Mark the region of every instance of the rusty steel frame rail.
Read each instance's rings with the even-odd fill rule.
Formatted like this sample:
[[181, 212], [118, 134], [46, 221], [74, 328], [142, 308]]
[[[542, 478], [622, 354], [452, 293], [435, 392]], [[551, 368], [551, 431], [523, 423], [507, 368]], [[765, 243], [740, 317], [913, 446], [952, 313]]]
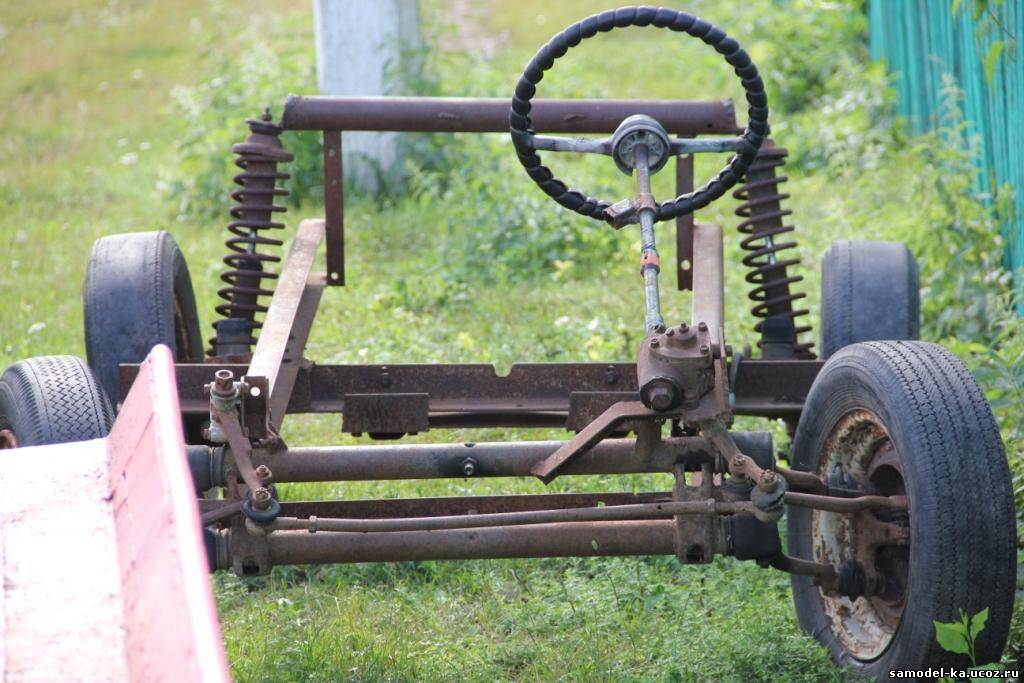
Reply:
[[[380, 97], [291, 96], [286, 100], [280, 124], [289, 130], [508, 133], [511, 101], [506, 98]], [[736, 123], [733, 103], [730, 99], [701, 101], [659, 100], [541, 99], [532, 102], [531, 119], [536, 132], [612, 134], [624, 118], [637, 113], [654, 117], [671, 133], [690, 136], [702, 134], [736, 134], [743, 131]]]
[[[489, 364], [311, 365], [297, 368], [297, 376], [287, 409], [288, 414], [323, 413], [345, 413], [347, 395], [387, 396], [397, 404], [411, 394], [428, 394], [429, 427], [566, 427], [570, 416], [586, 407], [586, 403], [601, 399], [598, 413], [612, 403], [637, 393], [635, 364], [631, 362], [612, 363], [526, 363], [513, 365], [508, 375], [499, 376]], [[771, 360], [745, 359], [737, 365], [732, 391], [735, 397], [734, 414], [778, 418], [798, 417], [811, 385], [824, 363], [818, 360]], [[208, 414], [209, 404], [203, 389], [218, 368], [230, 369], [236, 377], [247, 374], [246, 364], [184, 363], [175, 367], [182, 412], [192, 415]], [[137, 365], [121, 365], [121, 391], [124, 396], [139, 370]], [[575, 421], [567, 426], [577, 429], [584, 426]]]

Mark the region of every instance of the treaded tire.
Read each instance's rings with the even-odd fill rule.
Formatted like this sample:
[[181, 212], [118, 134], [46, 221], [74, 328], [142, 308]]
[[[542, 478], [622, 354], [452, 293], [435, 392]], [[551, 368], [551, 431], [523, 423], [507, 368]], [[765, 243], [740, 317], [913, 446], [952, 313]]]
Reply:
[[[812, 386], [794, 439], [794, 468], [803, 471], [818, 471], [827, 452], [830, 434], [845, 416], [868, 410], [881, 421], [901, 466], [909, 508], [910, 537], [905, 600], [901, 617], [885, 649], [870, 661], [853, 657], [826, 613], [826, 599], [808, 577], [791, 577], [797, 615], [802, 628], [828, 647], [835, 661], [868, 678], [888, 679], [890, 670], [969, 665], [964, 656], [945, 652], [937, 643], [932, 621], [953, 622], [961, 608], [972, 615], [988, 607], [988, 620], [975, 645], [979, 664], [998, 660], [1006, 643], [1014, 600], [1016, 569], [1016, 530], [1010, 472], [997, 426], [983, 393], [970, 372], [956, 356], [932, 343], [899, 341], [861, 343], [845, 347], [828, 360]], [[812, 560], [821, 543], [811, 535], [815, 524], [812, 510], [790, 507], [787, 512], [790, 554]]]
[[825, 359], [843, 347], [859, 342], [881, 340], [916, 340], [920, 333], [919, 272], [915, 258], [906, 245], [902, 243], [843, 240], [833, 243], [824, 255], [822, 263], [821, 351]]
[[81, 359], [73, 356], [43, 356], [20, 361], [10, 366], [0, 377], [0, 430], [12, 430], [20, 446], [32, 446], [63, 443], [100, 438], [108, 435], [113, 419], [112, 408], [102, 388], [91, 371]]
[[186, 262], [173, 237], [165, 231], [108, 235], [96, 241], [92, 249], [84, 286], [85, 343], [88, 361], [112, 402], [116, 405], [120, 397], [118, 366], [122, 363], [140, 363], [158, 343], [169, 346], [177, 362], [202, 362], [203, 346], [195, 298]]

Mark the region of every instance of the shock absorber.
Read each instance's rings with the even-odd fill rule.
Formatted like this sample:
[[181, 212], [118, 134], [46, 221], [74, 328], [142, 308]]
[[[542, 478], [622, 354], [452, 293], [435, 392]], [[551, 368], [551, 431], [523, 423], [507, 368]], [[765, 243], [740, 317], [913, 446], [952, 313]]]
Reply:
[[800, 342], [800, 335], [811, 331], [811, 325], [798, 323], [796, 319], [809, 313], [808, 309], [795, 307], [793, 303], [806, 297], [806, 292], [795, 291], [792, 286], [802, 281], [804, 276], [791, 274], [788, 270], [799, 263], [799, 258], [782, 256], [780, 252], [797, 247], [792, 238], [780, 241], [779, 236], [794, 232], [794, 226], [785, 224], [783, 220], [793, 212], [782, 207], [782, 201], [791, 196], [779, 191], [780, 184], [789, 180], [785, 175], [776, 175], [776, 168], [783, 165], [787, 152], [784, 148], [776, 147], [768, 140], [748, 170], [741, 186], [732, 195], [742, 202], [735, 212], [741, 219], [738, 229], [744, 236], [740, 246], [749, 253], [743, 259], [743, 263], [750, 269], [745, 280], [753, 286], [748, 296], [754, 303], [751, 314], [760, 319], [754, 329], [762, 335], [762, 341], [768, 340], [780, 327], [768, 321], [785, 322], [783, 330], [792, 325], [792, 344], [794, 357], [807, 359], [816, 357], [811, 350], [814, 342]]
[[259, 120], [247, 120], [251, 132], [245, 141], [234, 146], [235, 164], [243, 170], [233, 178], [240, 187], [230, 195], [236, 203], [229, 211], [234, 220], [226, 227], [231, 234], [225, 243], [229, 251], [222, 259], [226, 267], [220, 278], [227, 285], [217, 292], [224, 301], [215, 308], [220, 319], [214, 325], [216, 334], [210, 341], [209, 356], [238, 356], [250, 353], [263, 322], [256, 317], [269, 309], [260, 299], [273, 294], [273, 282], [279, 275], [269, 267], [281, 260], [279, 256], [267, 253], [267, 249], [283, 246], [282, 240], [262, 235], [260, 231], [282, 229], [285, 224], [274, 220], [274, 214], [286, 212], [286, 207], [275, 203], [276, 198], [287, 196], [288, 191], [276, 185], [290, 176], [278, 170], [278, 164], [290, 162], [294, 157], [284, 149], [279, 138], [282, 128], [272, 122], [269, 108]]

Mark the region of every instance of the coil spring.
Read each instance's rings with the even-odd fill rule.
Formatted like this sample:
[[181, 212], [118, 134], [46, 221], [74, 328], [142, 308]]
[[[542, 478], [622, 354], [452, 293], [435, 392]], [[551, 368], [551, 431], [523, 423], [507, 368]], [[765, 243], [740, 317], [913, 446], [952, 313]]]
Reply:
[[[261, 235], [260, 231], [283, 229], [285, 224], [274, 220], [274, 214], [286, 212], [286, 207], [275, 203], [276, 198], [289, 195], [287, 190], [277, 187], [277, 183], [291, 177], [277, 169], [279, 163], [292, 161], [293, 156], [284, 149], [279, 139], [282, 128], [272, 123], [269, 108], [259, 120], [247, 120], [251, 132], [245, 141], [234, 146], [232, 150], [236, 155], [235, 164], [243, 170], [232, 179], [240, 187], [230, 194], [236, 204], [229, 210], [233, 220], [226, 228], [233, 235], [224, 242], [229, 251], [222, 259], [227, 268], [221, 275], [221, 279], [227, 286], [220, 289], [217, 295], [225, 301], [215, 308], [221, 320], [244, 320], [249, 333], [231, 341], [251, 346], [256, 343], [256, 331], [262, 327], [262, 322], [255, 317], [269, 309], [260, 299], [273, 294], [272, 284], [279, 274], [267, 268], [268, 264], [280, 262], [281, 258], [265, 250], [283, 246], [283, 240]], [[213, 325], [218, 334], [210, 342], [209, 355], [222, 355], [218, 347], [224, 344], [218, 322]]]
[[741, 187], [732, 194], [742, 202], [734, 212], [742, 219], [737, 229], [745, 236], [740, 246], [749, 253], [743, 259], [743, 264], [750, 269], [745, 280], [753, 286], [748, 296], [755, 304], [750, 311], [759, 320], [754, 331], [761, 333], [766, 317], [782, 317], [793, 321], [796, 339], [794, 351], [797, 358], [814, 358], [813, 342], [800, 342], [800, 335], [811, 331], [811, 325], [799, 324], [796, 319], [809, 313], [809, 309], [793, 307], [795, 302], [806, 297], [806, 292], [792, 291], [790, 287], [805, 279], [800, 275], [792, 275], [786, 271], [799, 263], [799, 258], [779, 258], [780, 252], [797, 247], [796, 241], [777, 241], [778, 236], [793, 232], [796, 227], [784, 224], [784, 219], [792, 214], [791, 210], [782, 208], [781, 202], [791, 196], [778, 190], [780, 184], [788, 180], [788, 176], [776, 175], [775, 169], [784, 164], [787, 150], [776, 147], [764, 148], [749, 169]]

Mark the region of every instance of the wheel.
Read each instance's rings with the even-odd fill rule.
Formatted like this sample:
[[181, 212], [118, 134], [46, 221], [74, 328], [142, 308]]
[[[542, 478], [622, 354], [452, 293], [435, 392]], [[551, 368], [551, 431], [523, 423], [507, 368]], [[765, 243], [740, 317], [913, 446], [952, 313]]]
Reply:
[[116, 406], [120, 397], [118, 366], [122, 363], [140, 363], [157, 343], [169, 346], [178, 362], [202, 362], [203, 349], [196, 303], [187, 264], [173, 237], [167, 231], [109, 235], [96, 241], [90, 257], [84, 287], [84, 315], [87, 358], [107, 394]]
[[906, 495], [909, 509], [898, 513], [866, 512], [845, 515], [792, 507], [787, 511], [789, 550], [796, 557], [835, 564], [858, 560], [870, 595], [853, 599], [825, 593], [807, 577], [792, 576], [793, 595], [800, 625], [829, 648], [835, 661], [866, 677], [887, 678], [890, 670], [969, 665], [964, 657], [944, 651], [938, 644], [932, 621], [953, 622], [961, 609], [972, 615], [988, 608], [988, 622], [975, 643], [978, 663], [998, 660], [1006, 642], [1014, 598], [1016, 566], [1016, 533], [1010, 473], [997, 426], [982, 392], [967, 368], [953, 354], [931, 343], [898, 341], [860, 343], [845, 347], [828, 360], [811, 388], [793, 443], [793, 467], [828, 477], [829, 484], [880, 495]]
[[823, 257], [822, 268], [821, 351], [825, 359], [843, 347], [859, 342], [881, 340], [914, 340], [919, 338], [919, 275], [916, 261], [906, 244], [891, 242], [847, 241], [834, 242]]
[[42, 356], [18, 362], [10, 366], [0, 377], [0, 449], [63, 443], [105, 437], [109, 431], [113, 420], [113, 412], [105, 393], [90, 369], [82, 360], [73, 356]]

